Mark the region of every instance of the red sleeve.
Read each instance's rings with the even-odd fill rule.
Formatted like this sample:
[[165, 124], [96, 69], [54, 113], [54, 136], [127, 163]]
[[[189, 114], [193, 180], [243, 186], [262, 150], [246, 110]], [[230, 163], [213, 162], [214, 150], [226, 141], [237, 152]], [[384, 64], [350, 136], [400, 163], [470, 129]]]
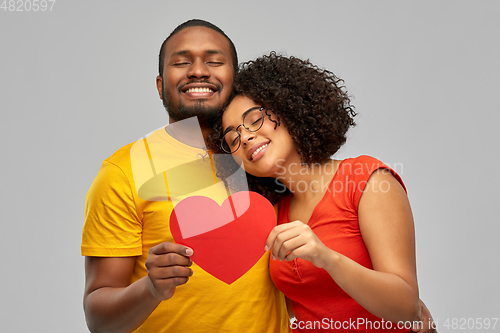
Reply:
[[[378, 169], [385, 169], [395, 177], [406, 192], [406, 188], [401, 178], [394, 170], [383, 163], [379, 160], [369, 156], [363, 155], [356, 158], [348, 159], [344, 160], [340, 165], [338, 170], [339, 174], [343, 178], [347, 188], [346, 195], [346, 204], [351, 207], [357, 212], [360, 199], [371, 175]], [[383, 184], [379, 184], [381, 191], [385, 190]]]

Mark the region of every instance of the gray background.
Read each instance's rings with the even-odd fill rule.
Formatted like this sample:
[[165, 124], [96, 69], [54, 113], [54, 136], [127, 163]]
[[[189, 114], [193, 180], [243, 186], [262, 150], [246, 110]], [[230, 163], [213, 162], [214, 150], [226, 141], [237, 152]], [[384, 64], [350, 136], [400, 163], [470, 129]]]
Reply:
[[406, 183], [416, 222], [418, 272], [420, 294], [439, 323], [440, 332], [458, 331], [443, 327], [447, 319], [500, 317], [498, 244], [499, 220], [497, 213], [499, 179], [496, 172], [500, 163], [498, 144], [500, 54], [500, 1], [263, 1], [242, 2], [228, 1], [57, 1], [50, 12], [12, 12], [0, 10], [1, 55], [0, 59], [1, 157], [1, 248], [2, 258], [0, 323], [4, 332], [87, 332], [82, 309], [84, 274], [80, 246], [84, 212], [84, 197], [103, 160], [120, 147], [167, 123], [167, 117], [156, 91], [157, 55], [160, 44], [175, 26], [191, 18], [204, 18], [221, 27], [234, 41], [242, 62], [273, 50], [306, 58], [343, 78], [359, 114], [357, 126], [336, 158], [372, 155], [395, 167]]

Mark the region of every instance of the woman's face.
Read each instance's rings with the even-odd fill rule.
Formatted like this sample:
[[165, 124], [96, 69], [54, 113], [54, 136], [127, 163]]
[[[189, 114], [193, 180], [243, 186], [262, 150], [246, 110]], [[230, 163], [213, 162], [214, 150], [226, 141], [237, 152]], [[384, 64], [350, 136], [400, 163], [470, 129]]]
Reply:
[[[277, 117], [273, 114], [271, 110], [263, 110], [264, 120], [260, 129], [255, 132], [249, 132], [244, 127], [239, 125], [243, 123], [243, 117], [246, 116], [245, 126], [251, 117], [251, 122], [258, 121], [259, 118], [248, 116], [249, 110], [254, 109], [258, 110], [261, 105], [256, 104], [253, 100], [243, 96], [236, 96], [226, 109], [222, 117], [223, 132], [225, 133], [230, 129], [234, 129], [238, 128], [240, 135], [241, 142], [238, 150], [232, 153], [233, 157], [237, 156], [242, 160], [245, 171], [255, 176], [262, 177], [277, 177], [284, 174], [287, 165], [291, 162], [300, 163], [300, 157], [296, 150], [293, 140], [283, 123], [277, 127], [275, 122], [270, 120], [266, 113], [270, 114], [272, 119], [277, 121]], [[234, 136], [230, 138], [226, 135], [226, 140], [230, 146], [234, 144]]]

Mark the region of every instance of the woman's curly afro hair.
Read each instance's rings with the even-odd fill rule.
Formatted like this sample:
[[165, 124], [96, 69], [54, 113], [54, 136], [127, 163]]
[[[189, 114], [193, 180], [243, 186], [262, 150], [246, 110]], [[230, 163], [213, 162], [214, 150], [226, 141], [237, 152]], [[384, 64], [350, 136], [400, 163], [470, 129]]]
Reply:
[[[278, 117], [280, 124], [285, 126], [293, 139], [302, 162], [309, 165], [326, 162], [345, 142], [348, 128], [355, 125], [353, 118], [356, 114], [341, 80], [328, 70], [321, 69], [307, 60], [303, 60], [292, 56], [288, 57], [272, 53], [242, 64], [235, 78], [232, 97], [239, 95], [245, 96], [270, 110]], [[249, 177], [250, 189], [261, 193], [274, 203], [281, 196], [277, 191], [278, 187], [282, 190], [284, 186], [277, 181], [263, 178]], [[217, 152], [221, 152], [220, 145], [222, 134], [221, 118], [209, 137], [209, 147]]]

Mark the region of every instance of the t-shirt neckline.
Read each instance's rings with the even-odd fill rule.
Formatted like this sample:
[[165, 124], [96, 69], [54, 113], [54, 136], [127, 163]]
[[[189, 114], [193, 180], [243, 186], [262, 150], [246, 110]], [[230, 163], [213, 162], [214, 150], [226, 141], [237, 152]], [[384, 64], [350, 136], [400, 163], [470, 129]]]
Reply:
[[[328, 186], [328, 187], [323, 196], [319, 202], [314, 208], [309, 219], [306, 224], [310, 226], [310, 223], [313, 218], [314, 217], [318, 207], [323, 203], [326, 199], [325, 199], [328, 192], [330, 192], [332, 185], [334, 182], [335, 178], [337, 178], [339, 174], [339, 171], [342, 165], [347, 159], [343, 159], [339, 164]], [[293, 193], [286, 197], [285, 208], [284, 206], [286, 214], [285, 216], [287, 221], [291, 222], [290, 217], [290, 206], [291, 200]]]

